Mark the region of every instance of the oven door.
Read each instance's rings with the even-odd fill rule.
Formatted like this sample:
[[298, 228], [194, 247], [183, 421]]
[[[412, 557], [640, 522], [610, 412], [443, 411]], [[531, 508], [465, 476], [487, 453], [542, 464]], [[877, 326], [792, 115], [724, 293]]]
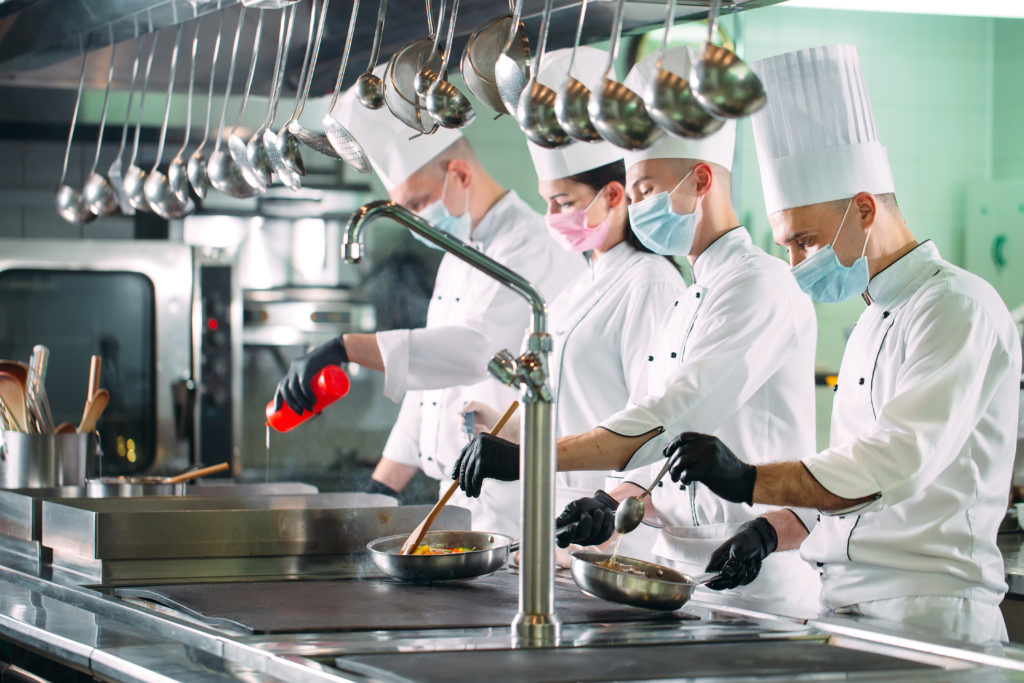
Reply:
[[167, 242], [9, 239], [0, 241], [0, 358], [27, 361], [35, 344], [44, 344], [51, 350], [46, 387], [55, 421], [79, 423], [86, 398], [90, 355], [103, 356], [101, 385], [110, 391], [111, 400], [98, 426], [103, 453], [103, 472], [112, 474], [179, 467], [189, 462], [191, 396], [181, 388], [191, 386], [193, 353], [193, 253], [189, 246]]

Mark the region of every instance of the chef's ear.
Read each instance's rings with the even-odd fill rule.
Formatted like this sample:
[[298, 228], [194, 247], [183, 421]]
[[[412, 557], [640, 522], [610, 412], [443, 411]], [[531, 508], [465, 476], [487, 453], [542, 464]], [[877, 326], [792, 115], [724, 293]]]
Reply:
[[447, 172], [454, 175], [449, 182], [454, 181], [464, 188], [470, 187], [472, 183], [473, 175], [472, 169], [469, 163], [465, 159], [457, 158], [450, 161], [447, 168]]
[[866, 231], [871, 228], [877, 216], [877, 198], [872, 194], [868, 192], [860, 192], [853, 197], [850, 212], [854, 218], [858, 221], [861, 230]]
[[692, 171], [696, 182], [696, 191], [699, 196], [703, 196], [709, 192], [713, 186], [714, 178], [713, 172], [709, 164], [703, 162], [699, 162], [694, 166]]
[[603, 188], [608, 206], [612, 209], [617, 208], [626, 198], [625, 187], [617, 181], [611, 181]]

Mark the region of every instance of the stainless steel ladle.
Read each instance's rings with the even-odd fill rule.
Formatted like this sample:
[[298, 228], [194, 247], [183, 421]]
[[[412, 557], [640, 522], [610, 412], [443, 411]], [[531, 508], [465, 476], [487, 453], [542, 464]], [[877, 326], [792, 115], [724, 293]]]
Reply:
[[685, 138], [703, 138], [720, 129], [726, 121], [714, 116], [702, 107], [686, 78], [664, 68], [663, 64], [670, 30], [674, 23], [676, 0], [668, 0], [667, 7], [668, 17], [664, 29], [664, 35], [657, 62], [655, 78], [651, 80], [643, 94], [644, 102], [651, 118], [668, 133]]
[[236, 119], [227, 140], [228, 149], [231, 157], [247, 184], [261, 193], [266, 191], [267, 185], [262, 176], [250, 163], [247, 153], [247, 141], [237, 134], [238, 132], [251, 90], [256, 65], [258, 60], [260, 41], [262, 33], [264, 10], [260, 8], [254, 38], [254, 46], [250, 61], [250, 65], [242, 100]]
[[[183, 142], [173, 157], [168, 167], [167, 176], [170, 189], [180, 202], [186, 202], [186, 209], [191, 205], [190, 212], [194, 210], [196, 204], [190, 200], [189, 184], [186, 163], [184, 155], [190, 141], [191, 134], [192, 112], [199, 33], [199, 26], [198, 21], [195, 25], [190, 56], [190, 68], [186, 107], [186, 118]], [[198, 14], [198, 10], [194, 5], [194, 11]]]
[[555, 114], [555, 105], [556, 93], [550, 88], [538, 82], [538, 77], [541, 70], [547, 41], [552, 5], [552, 0], [546, 0], [543, 13], [539, 39], [539, 49], [530, 80], [519, 100], [515, 113], [515, 117], [526, 137], [536, 145], [550, 149], [563, 147], [574, 141], [559, 124]]
[[383, 80], [373, 72], [378, 62], [383, 30], [386, 16], [387, 0], [379, 0], [377, 23], [372, 46], [371, 54], [366, 71], [358, 77], [355, 86], [356, 98], [362, 106], [374, 110], [379, 109], [384, 105]]
[[159, 40], [159, 33], [155, 33], [151, 46], [144, 74], [137, 112], [133, 148], [128, 168], [124, 176], [124, 191], [128, 202], [136, 211], [148, 211], [149, 207], [144, 194], [145, 171], [136, 166], [142, 125], [142, 119], [144, 104], [157, 45]]
[[248, 140], [246, 147], [246, 156], [250, 165], [259, 176], [264, 186], [269, 186], [272, 181], [273, 167], [270, 161], [264, 135], [269, 129], [276, 115], [285, 72], [285, 64], [290, 46], [295, 21], [296, 7], [293, 5], [288, 8], [287, 15], [282, 14], [279, 30], [278, 45], [272, 81], [272, 88], [266, 114], [264, 120]]
[[219, 26], [215, 37], [211, 60], [210, 77], [203, 137], [197, 149], [190, 155], [187, 165], [187, 173], [192, 190], [200, 199], [205, 199], [211, 186], [207, 172], [207, 161], [204, 150], [209, 138], [214, 90], [216, 67], [219, 55], [224, 25], [224, 12], [219, 12]]
[[446, 78], [448, 64], [451, 54], [454, 32], [459, 6], [459, 0], [454, 0], [449, 22], [447, 39], [440, 71], [444, 76], [435, 80], [426, 92], [425, 103], [427, 111], [431, 118], [440, 125], [447, 128], [461, 128], [470, 124], [475, 118], [475, 110], [466, 96]]
[[494, 79], [500, 97], [508, 113], [516, 113], [519, 98], [526, 86], [530, 72], [528, 43], [522, 40], [516, 41], [522, 10], [523, 0], [516, 0], [508, 36], [505, 45], [494, 64]]
[[445, 78], [444, 67], [438, 66], [437, 70], [431, 68], [436, 58], [444, 58], [438, 51], [439, 40], [443, 25], [445, 6], [445, 0], [440, 0], [436, 25], [436, 29], [432, 31], [431, 38], [432, 43], [430, 51], [418, 70], [413, 80], [414, 90], [419, 97], [424, 97], [429, 89], [439, 77]]
[[122, 214], [127, 216], [135, 214], [135, 209], [128, 203], [124, 188], [122, 169], [122, 160], [127, 141], [127, 133], [130, 126], [130, 114], [136, 89], [138, 72], [141, 61], [142, 47], [142, 42], [136, 22], [136, 51], [132, 69], [131, 82], [122, 127], [119, 149], [108, 170], [107, 175], [115, 195], [116, 200]]
[[581, 7], [574, 44], [565, 81], [555, 97], [554, 111], [558, 123], [567, 134], [578, 141], [587, 142], [595, 142], [602, 139], [590, 119], [587, 109], [591, 93], [588, 87], [572, 76], [572, 72], [582, 33], [588, 2], [583, 0]]
[[117, 45], [113, 40], [113, 33], [111, 28], [111, 58], [108, 73], [108, 78], [97, 138], [96, 148], [91, 169], [82, 192], [83, 199], [91, 212], [98, 216], [107, 215], [114, 212], [118, 207], [117, 199], [113, 189], [108, 179], [97, 171], [107, 116], [111, 86], [113, 79]]
[[78, 191], [66, 184], [66, 177], [71, 146], [81, 103], [88, 60], [88, 54], [82, 44], [82, 63], [79, 83], [75, 107], [69, 131], [61, 174], [55, 198], [55, 204], [58, 214], [65, 220], [71, 223], [80, 224], [93, 220], [96, 216], [89, 210]]
[[728, 48], [713, 45], [711, 41], [714, 31], [721, 0], [711, 0], [708, 23], [708, 35], [701, 57], [691, 66], [690, 81], [695, 96], [701, 105], [710, 113], [723, 118], [740, 118], [758, 111], [766, 103], [766, 94], [760, 80], [751, 68]]
[[327, 138], [332, 148], [342, 160], [356, 171], [364, 174], [369, 173], [371, 169], [368, 158], [361, 146], [344, 126], [331, 116], [340, 95], [344, 76], [346, 71], [355, 29], [359, 5], [359, 0], [354, 0], [342, 59], [331, 100], [324, 115], [321, 120]]
[[642, 522], [645, 512], [645, 506], [643, 499], [650, 494], [653, 489], [661, 480], [668, 471], [671, 460], [667, 459], [665, 464], [657, 476], [644, 492], [637, 496], [628, 497], [617, 506], [615, 517], [615, 531], [622, 535], [635, 529]]
[[622, 29], [624, 0], [619, 0], [615, 12], [609, 57], [600, 92], [592, 95], [588, 104], [588, 112], [592, 122], [602, 138], [615, 145], [630, 150], [645, 149], [664, 135], [664, 131], [656, 125], [647, 113], [642, 99], [631, 89], [611, 78], [612, 71], [618, 52]]

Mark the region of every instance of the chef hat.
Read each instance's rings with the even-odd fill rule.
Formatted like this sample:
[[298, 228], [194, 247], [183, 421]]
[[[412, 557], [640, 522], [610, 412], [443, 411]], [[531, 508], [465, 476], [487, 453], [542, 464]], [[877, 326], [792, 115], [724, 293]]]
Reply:
[[[622, 151], [609, 143], [602, 141], [592, 143], [576, 142], [559, 149], [546, 149], [527, 140], [528, 148], [539, 180], [543, 181], [564, 178], [600, 167], [623, 158]], [[579, 46], [573, 66], [573, 76], [594, 92], [601, 86], [608, 54], [604, 51], [588, 46]], [[572, 49], [560, 49], [545, 54], [538, 75], [538, 82], [558, 91], [566, 80]]]
[[[667, 134], [645, 150], [624, 151], [624, 157], [627, 170], [633, 165], [643, 160], [667, 158], [695, 159], [715, 163], [731, 171], [736, 137], [736, 124], [734, 120], [728, 120], [723, 127], [711, 135], [701, 139], [686, 139]], [[636, 63], [622, 82], [641, 97], [657, 74], [658, 51]], [[691, 59], [688, 47], [680, 46], [667, 50], [662, 64], [663, 68], [685, 79], [689, 78]]]
[[833, 45], [786, 53], [758, 61], [753, 68], [763, 82], [768, 96], [767, 105], [751, 118], [768, 214], [790, 208], [850, 197], [862, 191], [878, 194], [894, 192], [894, 185], [886, 151], [879, 141], [871, 105], [855, 47], [851, 45]]
[[[386, 105], [374, 111], [365, 107], [356, 100], [355, 87], [351, 87], [340, 97], [331, 115], [346, 128], [363, 148], [374, 170], [388, 191], [398, 186], [463, 136], [459, 131], [440, 127], [432, 134], [410, 138], [418, 132], [407, 126], [392, 114]], [[380, 65], [373, 70], [376, 75], [383, 76], [385, 65]]]

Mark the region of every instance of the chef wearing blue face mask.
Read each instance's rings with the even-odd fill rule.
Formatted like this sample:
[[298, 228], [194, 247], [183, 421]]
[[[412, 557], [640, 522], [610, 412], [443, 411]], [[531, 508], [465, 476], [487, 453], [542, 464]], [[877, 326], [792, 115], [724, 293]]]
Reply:
[[[833, 406], [829, 448], [819, 453], [803, 452], [800, 461], [751, 465], [741, 462], [750, 447], [712, 436], [682, 433], [666, 450], [674, 480], [703, 483], [726, 500], [743, 503], [789, 505], [820, 510], [820, 520], [809, 532], [794, 526], [777, 534], [777, 549], [800, 547], [800, 554], [822, 573], [822, 611], [890, 620], [899, 631], [983, 642], [1007, 639], [999, 604], [1007, 588], [996, 535], [1005, 513], [1015, 449], [1021, 356], [1016, 327], [1003, 301], [988, 283], [942, 259], [934, 242], [915, 240], [900, 213], [885, 148], [880, 144], [856, 49], [849, 44], [797, 51], [760, 61], [754, 66], [768, 93], [768, 105], [752, 119], [767, 208], [776, 242], [788, 249], [796, 281], [815, 300], [831, 303], [862, 295], [866, 306], [846, 344]], [[755, 575], [764, 551], [742, 533], [726, 544], [724, 571], [731, 577]]]
[[[366, 490], [397, 495], [418, 470], [447, 484], [447, 473], [467, 437], [454, 417], [465, 402], [474, 398], [505, 407], [517, 394], [486, 373], [487, 362], [502, 348], [518, 348], [530, 319], [530, 308], [518, 295], [452, 255], [446, 253], [438, 269], [424, 328], [343, 334], [296, 359], [278, 386], [276, 398], [300, 414], [313, 406], [310, 380], [325, 365], [351, 363], [384, 372], [384, 395], [401, 403], [400, 412]], [[468, 141], [458, 131], [441, 128], [433, 134], [410, 139], [411, 131], [386, 109], [370, 110], [359, 105], [351, 89], [343, 95], [333, 113], [361, 143], [374, 170], [393, 201], [421, 215], [424, 219], [524, 276], [550, 301], [584, 268], [580, 260], [558, 248], [548, 233], [543, 217], [531, 209], [515, 192], [504, 189], [484, 168]], [[473, 528], [519, 536], [519, 485], [501, 484], [489, 488], [479, 499], [470, 500], [458, 494], [450, 502], [471, 509]]]
[[[816, 328], [812, 305], [793, 280], [785, 263], [756, 247], [732, 208], [730, 184], [736, 131], [734, 122], [725, 123], [720, 131], [702, 140], [686, 140], [667, 136], [645, 151], [624, 151], [630, 222], [639, 241], [655, 252], [688, 259], [695, 282], [667, 309], [649, 348], [635, 349], [647, 366], [647, 393], [629, 397], [614, 414], [595, 423], [589, 430], [558, 438], [557, 466], [559, 471], [620, 470], [621, 484], [571, 502], [558, 516], [559, 545], [604, 543], [612, 534], [616, 502], [642, 491], [663, 465], [662, 448], [680, 431], [699, 429], [745, 445], [750, 464], [790, 458], [814, 448], [813, 362]], [[770, 537], [778, 529], [814, 523], [807, 511], [748, 506], [722, 500], [701, 483], [681, 491], [667, 482], [655, 488], [647, 507], [649, 525], [662, 527], [650, 552], [658, 560], [694, 574], [704, 571], [711, 551], [746, 524]], [[739, 590], [746, 595], [782, 599], [805, 608], [816, 606], [818, 577], [794, 552], [776, 554], [756, 582]], [[517, 476], [516, 445], [483, 435], [463, 449], [461, 487], [480, 491], [480, 478]], [[624, 82], [636, 92], [643, 92], [657, 71], [657, 54], [636, 64]], [[685, 47], [667, 51], [663, 65], [678, 74], [687, 74], [691, 60]]]

